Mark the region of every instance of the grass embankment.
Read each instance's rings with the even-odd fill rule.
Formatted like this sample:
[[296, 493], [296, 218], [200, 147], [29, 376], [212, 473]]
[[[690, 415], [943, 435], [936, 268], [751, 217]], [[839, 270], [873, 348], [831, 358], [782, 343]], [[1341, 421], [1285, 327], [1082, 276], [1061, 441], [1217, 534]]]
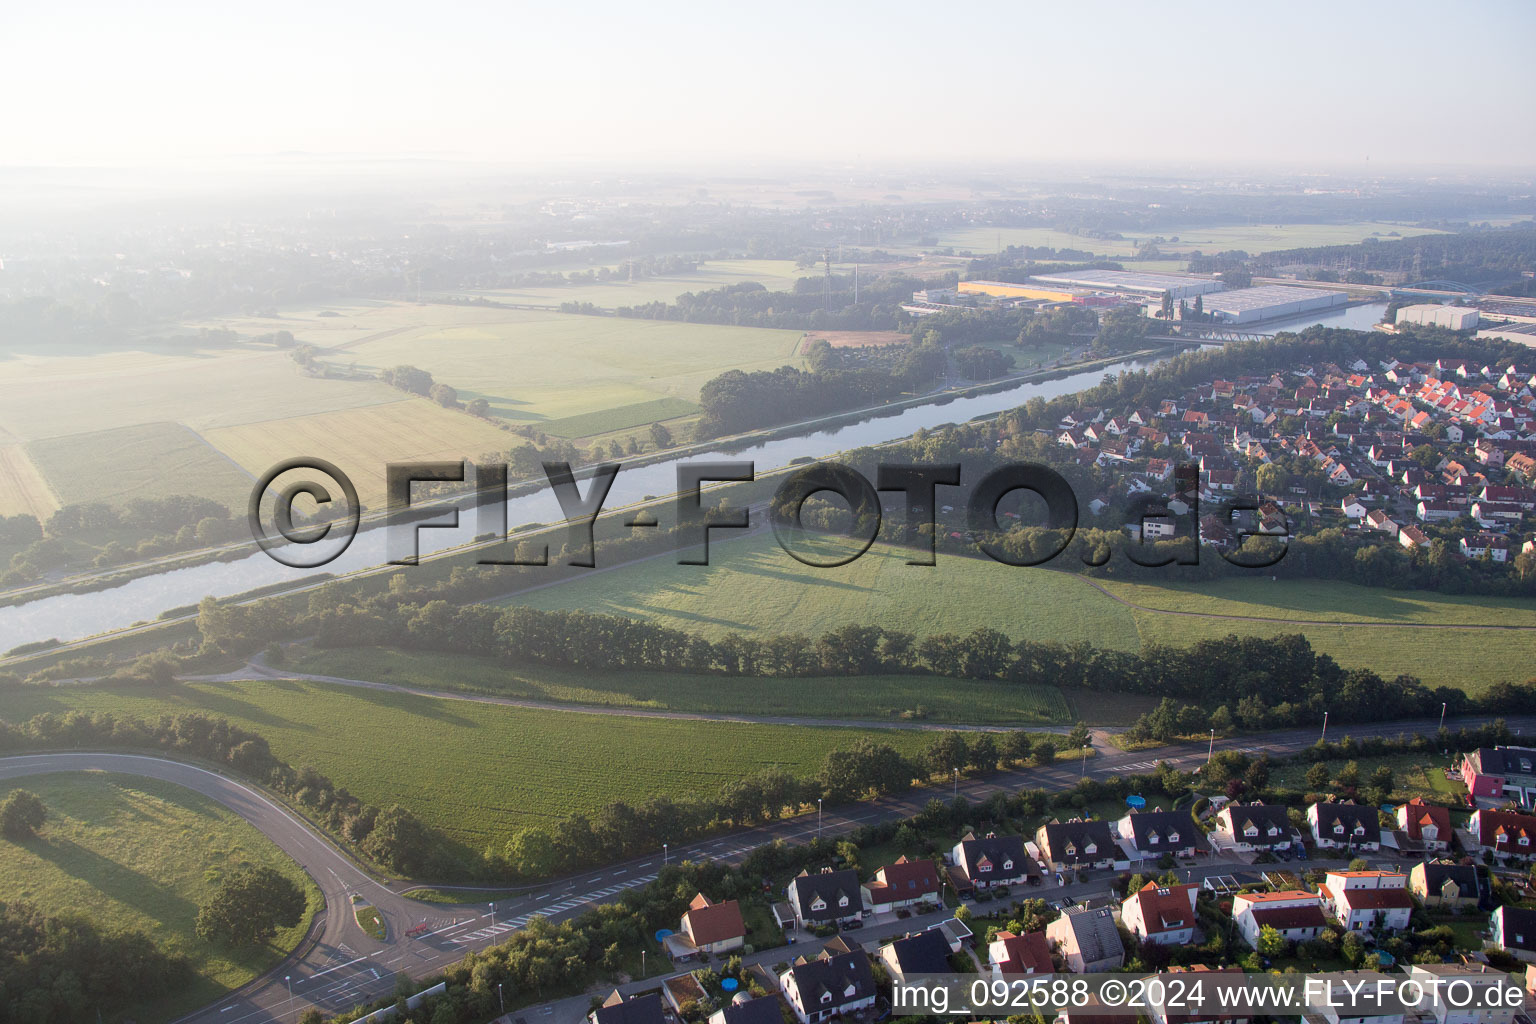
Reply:
[[[191, 960], [197, 979], [183, 990], [148, 999], [124, 1011], [124, 1019], [170, 1020], [210, 1002], [264, 972], [301, 941], [323, 898], [298, 866], [253, 827], [211, 799], [170, 783], [124, 775], [96, 773], [59, 773], [0, 783], [0, 794], [22, 787], [40, 795], [50, 815], [39, 835], [22, 843], [0, 842], [0, 900], [30, 902], [50, 914], [81, 914], [105, 930], [136, 930], [146, 933], [165, 951]], [[279, 933], [271, 943], [249, 951], [233, 951], [206, 943], [193, 932], [198, 909], [226, 874], [246, 866], [270, 866], [303, 885], [310, 905], [303, 923]]]

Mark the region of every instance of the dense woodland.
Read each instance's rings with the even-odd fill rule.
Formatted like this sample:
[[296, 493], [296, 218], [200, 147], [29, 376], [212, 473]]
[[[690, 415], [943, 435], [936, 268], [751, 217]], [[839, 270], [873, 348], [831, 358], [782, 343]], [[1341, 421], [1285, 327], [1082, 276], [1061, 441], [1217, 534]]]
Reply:
[[1529, 221], [1509, 227], [1386, 240], [1370, 239], [1358, 244], [1269, 251], [1255, 261], [1261, 273], [1288, 264], [1311, 264], [1337, 270], [1374, 271], [1408, 275], [1415, 281], [1446, 280], [1472, 284], [1507, 281], [1536, 268], [1536, 226]]

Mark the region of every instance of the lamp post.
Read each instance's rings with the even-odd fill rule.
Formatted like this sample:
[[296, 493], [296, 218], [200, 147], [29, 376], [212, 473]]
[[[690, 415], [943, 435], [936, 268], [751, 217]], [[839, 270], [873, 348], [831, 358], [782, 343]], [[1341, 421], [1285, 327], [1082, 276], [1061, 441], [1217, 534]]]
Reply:
[[1085, 778], [1086, 770], [1086, 758], [1089, 747], [1086, 743], [1082, 748], [1082, 758], [1080, 772], [1080, 781]]
[[291, 975], [285, 975], [285, 981], [287, 985], [289, 993], [289, 1001], [288, 1010], [285, 1016], [293, 1014], [293, 1004], [294, 1000]]
[[821, 836], [822, 830], [822, 812], [823, 798], [818, 798], [818, 813], [817, 836], [818, 840]]
[[501, 1014], [505, 1016], [505, 1009], [502, 983], [498, 983], [498, 998]]
[[1208, 759], [1207, 764], [1209, 765], [1213, 758], [1214, 744], [1214, 728], [1211, 728], [1210, 733], [1210, 740], [1208, 750]]
[[1444, 729], [1444, 724], [1447, 708], [1447, 702], [1442, 702], [1442, 713], [1440, 717], [1439, 729], [1443, 731]]
[[493, 930], [495, 927], [495, 913], [496, 907], [494, 902], [489, 904], [491, 927]]
[[958, 792], [959, 768], [953, 768], [953, 781], [952, 796], [957, 798]]
[[1328, 711], [1324, 710], [1322, 731], [1319, 742], [1325, 742], [1328, 719]]
[[669, 851], [669, 844], [663, 843], [664, 858], [663, 862], [664, 866], [668, 863]]

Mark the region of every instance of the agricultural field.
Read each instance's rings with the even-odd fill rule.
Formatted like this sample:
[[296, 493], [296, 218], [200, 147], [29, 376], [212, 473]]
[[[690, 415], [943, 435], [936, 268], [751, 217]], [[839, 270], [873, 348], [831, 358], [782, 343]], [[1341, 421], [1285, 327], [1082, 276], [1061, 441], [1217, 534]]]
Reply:
[[1067, 643], [1082, 641], [1124, 650], [1135, 650], [1140, 643], [1130, 609], [1117, 604], [1067, 574], [1011, 567], [988, 561], [941, 556], [936, 567], [907, 566], [905, 551], [879, 545], [847, 566], [825, 569], [806, 567], [782, 550], [772, 535], [765, 533], [746, 538], [712, 542], [710, 566], [679, 566], [669, 559], [659, 559], [594, 574], [510, 599], [506, 603], [624, 615], [716, 638], [731, 632], [770, 634], [820, 632], [846, 624], [876, 624], [919, 634], [989, 627], [1019, 638], [1049, 639]]
[[390, 683], [434, 690], [468, 690], [509, 697], [605, 706], [718, 713], [897, 721], [905, 716], [924, 721], [1018, 726], [1073, 722], [1075, 709], [1058, 688], [902, 675], [825, 678], [744, 679], [680, 673], [599, 673], [540, 666], [508, 667], [487, 658], [375, 648], [315, 649], [290, 665], [299, 673]]
[[667, 397], [558, 419], [542, 421], [538, 426], [544, 433], [563, 438], [586, 438], [658, 422], [671, 421], [701, 412], [699, 405], [677, 398]]
[[[1495, 681], [1526, 679], [1536, 654], [1536, 632], [1471, 628], [1480, 625], [1533, 624], [1529, 603], [1361, 588], [1327, 581], [1235, 580], [1193, 588], [1102, 581], [1113, 597], [1097, 589], [1087, 578], [1043, 568], [1014, 568], [984, 560], [941, 556], [933, 568], [906, 566], [904, 554], [878, 545], [849, 565], [831, 569], [809, 568], [792, 559], [768, 533], [712, 545], [712, 566], [681, 566], [660, 558], [504, 599], [533, 607], [575, 609], [644, 618], [716, 638], [729, 632], [764, 633], [820, 631], [849, 623], [873, 623], [921, 634], [988, 626], [1017, 637], [1135, 650], [1148, 641], [1179, 646], [1232, 634], [1266, 636], [1300, 632], [1346, 667], [1368, 667], [1387, 677], [1406, 672], [1433, 684], [1459, 685], [1475, 693]], [[1313, 625], [1287, 620], [1308, 619], [1338, 620], [1339, 624]]]
[[193, 431], [177, 423], [158, 422], [31, 441], [26, 446], [27, 454], [63, 504], [94, 502], [121, 505], [138, 498], [157, 498], [195, 488], [195, 493], [216, 500], [233, 509], [244, 507], [254, 479]]
[[16, 443], [0, 444], [0, 516], [13, 515], [31, 515], [43, 522], [61, 503], [27, 454], [23, 445]]
[[[299, 867], [254, 828], [212, 800], [170, 783], [124, 775], [70, 773], [32, 777], [13, 784], [39, 794], [49, 811], [48, 821], [37, 837], [21, 843], [0, 842], [0, 901], [27, 901], [50, 913], [85, 913], [103, 930], [130, 929], [147, 933], [163, 950], [190, 959], [198, 978], [184, 989], [127, 1009], [124, 1019], [171, 1019], [206, 1004], [266, 971], [303, 938], [311, 916], [322, 908], [321, 894]], [[309, 914], [301, 924], [278, 935], [270, 946], [240, 954], [207, 944], [193, 933], [198, 908], [225, 873], [246, 866], [269, 866], [302, 884], [309, 897]]]
[[704, 261], [693, 273], [655, 277], [642, 277], [633, 282], [578, 283], [510, 289], [482, 290], [473, 294], [504, 303], [557, 306], [567, 302], [589, 303], [605, 309], [659, 302], [671, 303], [684, 293], [705, 291], [747, 282], [759, 283], [769, 290], [782, 291], [791, 289], [798, 277], [815, 275], [815, 270], [797, 269], [794, 260], [743, 260]]
[[[207, 430], [207, 441], [255, 477], [281, 460], [300, 455], [316, 455], [331, 461], [352, 478], [363, 502], [376, 507], [383, 504], [386, 465], [391, 462], [474, 459], [487, 452], [506, 452], [527, 442], [489, 422], [460, 411], [449, 410], [423, 398], [403, 398], [391, 403]], [[248, 478], [240, 501], [247, 500], [252, 481]]]
[[[1352, 222], [1340, 224], [1241, 225], [1203, 226], [1164, 229], [1154, 232], [1126, 232], [1120, 240], [1101, 240], [1045, 228], [966, 228], [941, 235], [939, 245], [983, 254], [996, 252], [999, 246], [1045, 246], [1077, 249], [1112, 258], [1133, 256], [1139, 243], [1156, 235], [1170, 240], [1158, 245], [1163, 253], [1186, 253], [1197, 250], [1208, 254], [1239, 249], [1252, 254], [1294, 248], [1358, 243], [1369, 237], [1391, 238], [1393, 232], [1405, 236], [1440, 233], [1431, 229], [1379, 222]], [[1152, 271], [1155, 267], [1149, 262], [1126, 268]]]
[[[511, 422], [532, 424], [627, 407], [670, 397], [694, 404], [704, 383], [727, 369], [761, 370], [794, 363], [802, 332], [497, 309], [494, 321], [483, 318], [484, 311], [443, 307], [443, 324], [376, 336], [348, 348], [345, 357], [364, 373], [404, 363], [416, 365], [458, 389], [461, 400], [485, 398], [495, 414]], [[475, 314], [455, 323], [455, 313]]]
[[472, 851], [505, 842], [514, 829], [594, 810], [617, 799], [639, 802], [653, 795], [712, 795], [724, 782], [777, 765], [803, 777], [816, 773], [829, 751], [869, 735], [915, 756], [932, 738], [922, 731], [814, 728], [660, 719], [634, 719], [575, 712], [532, 710], [302, 682], [262, 681], [190, 683], [165, 691], [76, 687], [21, 691], [7, 697], [5, 718], [23, 719], [42, 712], [103, 711], [146, 717], [195, 710], [216, 714], [267, 737], [276, 755], [297, 765], [312, 765], [364, 800], [383, 806], [400, 803]]

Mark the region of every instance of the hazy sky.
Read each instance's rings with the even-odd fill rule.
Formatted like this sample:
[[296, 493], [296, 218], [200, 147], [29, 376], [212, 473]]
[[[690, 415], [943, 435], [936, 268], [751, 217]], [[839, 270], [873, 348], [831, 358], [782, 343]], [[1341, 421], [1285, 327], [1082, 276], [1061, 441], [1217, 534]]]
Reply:
[[77, 3], [0, 3], [0, 164], [153, 162], [293, 151], [378, 155], [410, 154], [526, 161], [578, 158], [680, 163], [707, 159], [842, 160], [1177, 160], [1394, 165], [1455, 163], [1536, 167], [1536, 2], [1245, 3], [860, 3], [467, 3], [447, 2]]

